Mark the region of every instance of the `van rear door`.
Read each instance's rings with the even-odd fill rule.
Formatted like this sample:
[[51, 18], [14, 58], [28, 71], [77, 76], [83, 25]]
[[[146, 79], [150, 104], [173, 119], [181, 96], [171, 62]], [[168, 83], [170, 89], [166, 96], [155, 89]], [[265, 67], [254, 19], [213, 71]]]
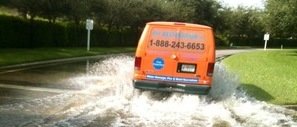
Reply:
[[178, 75], [186, 79], [196, 79], [190, 81], [194, 81], [189, 83], [193, 83], [198, 84], [198, 81], [205, 75], [204, 72], [206, 72], [207, 64], [208, 47], [206, 43], [205, 32], [203, 29], [188, 27], [183, 27], [179, 29], [179, 35], [178, 40], [179, 46], [176, 46], [175, 51], [176, 49], [176, 54], [177, 58], [175, 61], [175, 65], [176, 71], [173, 72], [173, 75]]
[[[202, 74], [206, 66], [205, 64], [206, 60], [205, 50], [207, 50], [205, 43], [204, 32], [201, 30], [192, 29], [187, 27], [183, 27], [177, 26], [178, 27], [166, 26], [152, 26], [150, 31], [147, 45], [147, 49], [143, 61], [145, 65], [143, 66], [145, 71], [147, 81], [148, 80], [153, 80], [174, 82], [185, 83], [198, 84], [199, 78], [199, 72]], [[198, 63], [200, 60], [200, 62], [204, 61], [204, 63]]]
[[173, 79], [172, 79], [175, 69], [172, 68], [176, 66], [176, 64], [175, 59], [172, 59], [172, 53], [175, 50], [171, 48], [171, 44], [172, 42], [176, 42], [176, 38], [175, 34], [178, 30], [179, 29], [167, 26], [152, 26], [150, 30], [149, 31], [149, 36], [146, 41], [146, 48], [145, 55], [143, 59], [143, 65], [145, 66], [142, 66], [145, 74], [146, 74], [146, 79], [149, 80], [166, 81], [173, 82]]

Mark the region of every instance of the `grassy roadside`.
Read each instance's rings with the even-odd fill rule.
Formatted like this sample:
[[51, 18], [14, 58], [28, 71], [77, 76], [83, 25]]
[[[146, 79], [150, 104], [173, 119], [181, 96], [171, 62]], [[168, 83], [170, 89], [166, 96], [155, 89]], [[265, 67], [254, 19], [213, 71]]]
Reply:
[[276, 104], [280, 104], [284, 105], [288, 104], [297, 104], [297, 50], [276, 50], [272, 51], [260, 51], [238, 54], [225, 59], [224, 64], [232, 71], [240, 75], [240, 81], [243, 86], [247, 91], [248, 94], [254, 97], [259, 100], [265, 101]]
[[3, 66], [16, 64], [29, 62], [38, 61], [49, 60], [54, 59], [67, 58], [83, 56], [91, 56], [104, 54], [117, 53], [130, 52], [134, 52], [136, 48], [126, 47], [119, 47], [115, 48], [93, 48], [88, 52], [87, 53], [86, 48], [47, 48], [27, 49], [0, 49], [0, 66]]

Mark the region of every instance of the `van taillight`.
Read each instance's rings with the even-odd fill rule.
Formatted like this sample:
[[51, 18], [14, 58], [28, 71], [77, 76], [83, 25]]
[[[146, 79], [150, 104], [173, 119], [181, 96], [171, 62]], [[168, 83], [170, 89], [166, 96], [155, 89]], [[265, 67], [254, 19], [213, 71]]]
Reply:
[[136, 70], [140, 70], [141, 64], [141, 57], [135, 57], [135, 66], [134, 66]]
[[210, 76], [210, 78], [213, 74], [214, 68], [214, 63], [208, 63], [207, 72], [207, 76]]

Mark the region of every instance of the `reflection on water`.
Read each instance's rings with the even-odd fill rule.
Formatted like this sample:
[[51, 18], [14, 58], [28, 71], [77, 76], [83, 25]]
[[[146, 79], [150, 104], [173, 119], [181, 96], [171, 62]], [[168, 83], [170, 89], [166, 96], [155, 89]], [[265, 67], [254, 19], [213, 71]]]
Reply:
[[77, 83], [70, 80], [68, 80], [73, 78], [74, 77], [78, 77], [76, 76], [82, 77], [86, 76], [90, 71], [89, 70], [90, 66], [100, 60], [101, 59], [86, 59], [88, 60], [78, 61], [74, 61], [66, 63], [56, 63], [56, 64], [40, 66], [36, 68], [32, 67], [27, 67], [31, 69], [25, 70], [0, 74], [0, 83], [7, 84], [29, 86], [38, 87], [66, 89], [80, 89], [80, 87], [77, 87]]
[[90, 62], [88, 74], [79, 75], [65, 79], [81, 88], [78, 93], [67, 93], [40, 99], [30, 100], [26, 102], [0, 106], [0, 124], [11, 126], [17, 125], [26, 126], [92, 126], [149, 126], [190, 126], [188, 127], [197, 126], [223, 126], [227, 127], [235, 126], [240, 127], [261, 126], [265, 127], [282, 126], [297, 126], [296, 121], [292, 118], [295, 112], [278, 106], [268, 104], [264, 102], [258, 101], [246, 95], [243, 91], [239, 89], [238, 79], [234, 74], [229, 74], [221, 64], [216, 64], [214, 75], [214, 86], [208, 96], [202, 96], [182, 94], [178, 93], [168, 94], [145, 91], [138, 94], [134, 94], [131, 80], [132, 79], [134, 58], [127, 56], [120, 56], [110, 58], [94, 63]]

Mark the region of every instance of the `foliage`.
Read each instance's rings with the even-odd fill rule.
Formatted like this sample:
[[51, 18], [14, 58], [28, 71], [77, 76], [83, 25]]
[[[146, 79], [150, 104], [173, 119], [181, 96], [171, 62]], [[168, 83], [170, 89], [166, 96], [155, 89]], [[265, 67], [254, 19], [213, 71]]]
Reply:
[[[30, 21], [14, 17], [6, 16], [0, 16], [0, 48], [25, 48], [48, 47], [75, 47], [86, 46], [86, 37], [87, 33], [84, 25], [78, 25], [70, 24], [66, 25], [54, 23], [47, 24], [49, 23], [42, 21], [36, 21], [32, 24]], [[108, 31], [104, 29], [94, 29], [91, 33], [91, 46], [102, 46], [106, 47], [117, 46], [135, 46], [137, 43], [137, 38], [135, 38], [135, 34], [129, 29], [121, 31]]]
[[11, 0], [11, 5], [16, 8], [26, 17], [30, 17], [34, 18], [37, 16], [45, 18], [54, 23], [57, 17], [62, 18], [66, 17], [72, 20], [77, 24], [89, 17], [97, 19], [99, 24], [106, 24], [112, 27], [114, 26], [119, 28], [125, 26], [140, 26], [134, 24], [143, 24], [149, 21], [161, 20], [168, 21], [179, 21], [199, 23], [203, 24], [212, 25], [215, 19], [219, 5], [215, 0], [147, 0], [83, 0], [85, 1], [77, 0]]
[[8, 6], [10, 2], [10, 0], [1, 0], [0, 2], [0, 6], [3, 5]]
[[54, 0], [40, 0], [42, 8], [40, 10], [40, 14], [39, 16], [43, 17], [49, 20], [49, 22], [51, 22], [55, 23], [57, 18], [61, 16], [63, 16], [62, 10], [63, 12], [66, 5], [66, 1], [64, 0], [58, 0], [60, 1]]
[[43, 5], [41, 0], [11, 0], [12, 7], [13, 7], [17, 8], [20, 13], [21, 13], [23, 17], [28, 18], [32, 21], [37, 15], [40, 15], [41, 9], [42, 8], [43, 8], [42, 4]]
[[[240, 41], [235, 43], [247, 44], [245, 40], [253, 41], [263, 38], [264, 33], [268, 32], [271, 33], [271, 38], [280, 39], [284, 39], [288, 38], [293, 39], [297, 37], [297, 15], [297, 4], [296, 0], [288, 0], [284, 1], [280, 0], [266, 0], [265, 9], [261, 9], [245, 7], [232, 8], [224, 7], [216, 0], [4, 0], [0, 2], [0, 6], [6, 6], [10, 8], [16, 8], [23, 18], [29, 19], [31, 26], [28, 30], [31, 37], [35, 20], [44, 19], [48, 20], [49, 24], [59, 22], [57, 23], [62, 23], [66, 26], [70, 24], [77, 27], [73, 28], [73, 36], [78, 42], [81, 29], [80, 27], [84, 25], [86, 18], [92, 18], [95, 22], [95, 30], [99, 30], [103, 29], [108, 31], [108, 33], [118, 32], [119, 39], [114, 39], [115, 40], [119, 40], [124, 36], [123, 31], [131, 31], [134, 35], [134, 40], [136, 40], [144, 26], [147, 22], [154, 21], [164, 21], [187, 22], [207, 25], [213, 27], [219, 41], [220, 41], [218, 45], [227, 45], [235, 40]], [[113, 39], [109, 34], [105, 34], [109, 39]], [[251, 42], [249, 46], [256, 44], [255, 42]]]
[[186, 0], [182, 2], [186, 4], [184, 5], [193, 8], [194, 12], [192, 18], [194, 23], [196, 23], [208, 25], [212, 26], [216, 25], [214, 23], [216, 19], [217, 15], [217, 12], [220, 7], [220, 6], [216, 1], [212, 0]]
[[263, 25], [261, 22], [261, 14], [262, 14], [261, 10], [251, 8], [247, 8], [239, 7], [235, 9], [227, 8], [222, 12], [224, 17], [224, 21], [228, 24], [225, 24], [226, 28], [225, 26], [226, 30], [225, 29], [224, 34], [235, 37], [239, 37], [252, 38], [262, 36], [264, 32], [263, 29]]
[[[233, 43], [233, 46], [247, 46], [262, 47], [264, 46], [264, 42], [265, 42], [262, 37], [254, 38], [249, 38], [233, 37], [229, 37], [228, 40], [229, 44], [232, 43]], [[286, 48], [291, 47], [291, 48], [296, 47], [297, 47], [297, 39], [293, 39], [279, 38], [270, 38], [270, 39], [267, 43], [267, 48], [280, 48], [282, 46]]]
[[296, 34], [297, 28], [297, 21], [296, 23], [297, 18], [296, 13], [297, 15], [297, 1], [295, 0], [267, 0], [266, 9], [266, 16], [267, 20], [266, 25], [267, 30], [274, 36], [279, 37], [285, 38], [289, 38], [291, 37], [296, 38], [297, 36], [297, 32]]

